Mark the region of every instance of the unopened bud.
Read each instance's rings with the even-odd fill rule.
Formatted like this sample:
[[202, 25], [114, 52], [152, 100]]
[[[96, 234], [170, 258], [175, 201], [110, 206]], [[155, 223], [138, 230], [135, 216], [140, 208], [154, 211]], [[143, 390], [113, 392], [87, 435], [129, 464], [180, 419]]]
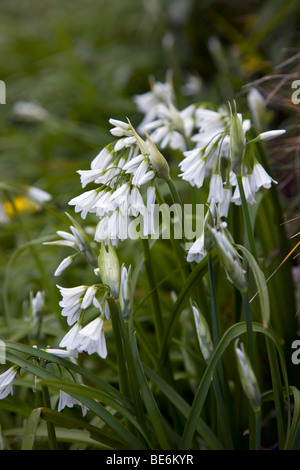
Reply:
[[261, 94], [256, 88], [251, 88], [248, 94], [247, 98], [248, 104], [253, 122], [255, 127], [257, 131], [262, 131], [266, 128], [267, 124], [267, 114], [263, 96]]
[[100, 276], [103, 283], [109, 286], [113, 297], [117, 298], [119, 296], [120, 284], [120, 267], [119, 262], [115, 248], [112, 245], [111, 241], [109, 239], [108, 250], [106, 248], [103, 242], [101, 247], [100, 252], [98, 259], [99, 271]]
[[241, 263], [237, 252], [225, 234], [223, 230], [219, 231], [214, 228], [211, 228], [211, 232], [214, 238], [220, 260], [223, 265], [227, 275], [229, 281], [233, 283], [238, 290], [242, 293], [247, 292], [248, 288], [243, 268]]
[[127, 269], [124, 264], [123, 264], [121, 268], [121, 272], [120, 291], [120, 295], [119, 297], [121, 309], [124, 316], [125, 318], [127, 315], [127, 310], [130, 303], [130, 290], [131, 270], [131, 266]]
[[273, 130], [267, 131], [262, 133], [258, 136], [260, 140], [264, 141], [268, 141], [273, 139], [282, 135], [287, 131], [283, 129], [279, 129], [281, 130]]
[[198, 340], [199, 346], [203, 356], [206, 363], [209, 363], [214, 351], [213, 343], [211, 337], [208, 325], [206, 319], [196, 306], [192, 305], [193, 312], [196, 329]]
[[242, 343], [240, 347], [238, 347], [238, 340], [236, 340], [234, 348], [237, 360], [237, 365], [242, 387], [249, 400], [252, 407], [255, 412], [259, 412], [261, 407], [260, 397], [260, 393], [256, 377], [253, 370], [249, 359], [246, 354]]
[[245, 149], [245, 135], [240, 116], [237, 112], [235, 102], [234, 104], [235, 106], [234, 113], [231, 112], [231, 119], [230, 142], [230, 155], [232, 168], [233, 172], [237, 174], [241, 174], [241, 167], [244, 155]]
[[133, 132], [134, 136], [142, 154], [146, 156], [149, 152], [148, 147], [145, 141], [141, 138], [132, 125], [128, 118], [127, 117], [128, 122], [132, 132]]
[[150, 160], [151, 162], [153, 167], [157, 172], [158, 177], [159, 177], [165, 180], [169, 180], [169, 166], [166, 160], [159, 150], [157, 148], [153, 141], [150, 138], [146, 131], [144, 131], [147, 137], [150, 155]]

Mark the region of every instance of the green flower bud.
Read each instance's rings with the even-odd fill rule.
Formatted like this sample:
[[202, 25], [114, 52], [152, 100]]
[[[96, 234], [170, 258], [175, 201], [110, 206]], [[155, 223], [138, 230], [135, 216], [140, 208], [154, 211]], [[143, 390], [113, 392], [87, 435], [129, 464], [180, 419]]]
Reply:
[[136, 140], [142, 154], [145, 155], [149, 154], [149, 150], [147, 144], [138, 134], [132, 125], [129, 119], [127, 118], [129, 124]]
[[260, 411], [261, 407], [260, 397], [260, 393], [256, 377], [254, 373], [249, 359], [246, 354], [242, 343], [240, 347], [238, 347], [238, 340], [236, 340], [234, 348], [237, 360], [237, 365], [242, 387], [249, 400], [251, 405], [253, 409], [256, 413]]
[[111, 241], [109, 239], [108, 251], [103, 242], [102, 243], [98, 260], [99, 270], [99, 274], [103, 283], [109, 286], [112, 294], [114, 298], [118, 298], [119, 294], [120, 286], [120, 280], [121, 274], [119, 262], [116, 251], [112, 245]]
[[169, 166], [166, 160], [163, 155], [159, 151], [154, 143], [150, 138], [146, 131], [144, 131], [147, 137], [150, 154], [150, 160], [154, 169], [157, 171], [158, 177], [159, 177], [165, 180], [169, 180]]
[[234, 102], [234, 114], [231, 110], [231, 119], [230, 142], [230, 155], [232, 168], [233, 172], [237, 174], [241, 174], [241, 168], [244, 155], [245, 151], [245, 135], [241, 120], [237, 112], [236, 108], [236, 104]]
[[263, 96], [261, 94], [256, 88], [251, 88], [247, 96], [247, 100], [251, 115], [254, 125], [257, 131], [261, 132], [265, 130], [267, 126], [267, 122], [268, 118]]
[[219, 231], [214, 228], [210, 228], [211, 232], [214, 238], [220, 260], [223, 265], [227, 275], [229, 281], [233, 283], [238, 290], [242, 293], [247, 293], [248, 288], [242, 265], [238, 254], [234, 247], [225, 234], [224, 230]]
[[198, 340], [199, 346], [203, 356], [206, 363], [209, 363], [214, 351], [213, 343], [211, 337], [208, 325], [206, 319], [196, 306], [192, 305], [193, 312], [196, 329]]

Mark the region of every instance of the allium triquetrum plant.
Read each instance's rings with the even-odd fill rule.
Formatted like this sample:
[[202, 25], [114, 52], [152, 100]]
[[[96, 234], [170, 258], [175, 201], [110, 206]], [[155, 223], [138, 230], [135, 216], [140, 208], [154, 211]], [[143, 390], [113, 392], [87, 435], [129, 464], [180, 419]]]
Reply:
[[[63, 446], [62, 427], [78, 431], [78, 440], [88, 448], [145, 450], [258, 449], [264, 448], [295, 449], [299, 447], [299, 393], [289, 372], [289, 352], [283, 345], [291, 339], [284, 326], [281, 292], [277, 295], [266, 282], [267, 259], [274, 247], [268, 245], [268, 233], [262, 229], [262, 220], [267, 220], [270, 201], [278, 204], [276, 182], [266, 164], [269, 139], [282, 139], [285, 129], [258, 129], [257, 123], [263, 111], [258, 92], [252, 89], [248, 95], [249, 113], [241, 114], [238, 101], [225, 104], [218, 109], [206, 103], [194, 103], [178, 110], [172, 82], [153, 82], [149, 92], [133, 98], [143, 116], [140, 125], [133, 126], [129, 117], [110, 119], [112, 141], [97, 154], [86, 169], [78, 169], [82, 190], [69, 201], [70, 209], [66, 215], [70, 229], [57, 231], [57, 239], [46, 243], [70, 250], [65, 258], [58, 261], [53, 280], [60, 294], [61, 333], [58, 344], [43, 344], [43, 336], [36, 334], [34, 347], [6, 341], [7, 360], [13, 365], [0, 376], [0, 398], [5, 399], [24, 375], [32, 374], [42, 395], [29, 415], [24, 433], [23, 448], [31, 448], [43, 422], [47, 423], [47, 437], [51, 450]], [[89, 268], [90, 274], [70, 285], [63, 282], [80, 258]], [[39, 318], [43, 296], [40, 292], [32, 301], [35, 318]], [[267, 230], [278, 229], [274, 223]]]

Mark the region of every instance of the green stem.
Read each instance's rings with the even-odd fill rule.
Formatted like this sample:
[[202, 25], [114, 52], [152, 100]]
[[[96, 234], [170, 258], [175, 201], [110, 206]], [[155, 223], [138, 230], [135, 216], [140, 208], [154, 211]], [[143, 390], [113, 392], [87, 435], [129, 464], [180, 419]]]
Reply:
[[152, 301], [153, 318], [154, 322], [157, 342], [159, 349], [161, 345], [161, 339], [164, 333], [164, 327], [162, 318], [162, 314], [160, 304], [158, 293], [155, 289], [156, 284], [154, 274], [151, 256], [148, 239], [141, 238], [143, 251], [148, 279], [150, 290], [154, 292], [151, 297]]
[[245, 312], [245, 317], [247, 328], [247, 344], [249, 352], [249, 357], [252, 364], [255, 370], [257, 370], [256, 366], [255, 365], [255, 353], [254, 340], [254, 336], [252, 326], [252, 322], [251, 311], [248, 298], [247, 295], [243, 295], [243, 300]]
[[[57, 443], [55, 429], [53, 423], [47, 421], [46, 425], [47, 425], [48, 440], [49, 444], [49, 449], [52, 450], [56, 450], [57, 448]], [[49, 391], [47, 386], [42, 386], [42, 396], [43, 406], [49, 409], [51, 409], [51, 405]]]
[[221, 430], [226, 448], [228, 450], [232, 449], [233, 447], [230, 431], [227, 422], [226, 418], [226, 414], [223, 397], [219, 380], [217, 373], [217, 371], [216, 370], [213, 376], [213, 384], [214, 392], [216, 397], [219, 415], [220, 424], [221, 426]]
[[129, 395], [129, 389], [127, 369], [125, 349], [124, 348], [124, 343], [121, 332], [120, 325], [119, 321], [118, 308], [115, 301], [112, 296], [107, 297], [107, 302], [109, 307], [112, 324], [113, 334], [114, 335], [118, 368], [119, 374], [119, 382], [120, 390], [127, 398]]
[[[216, 397], [219, 414], [220, 421], [222, 432], [225, 444], [228, 449], [232, 448], [232, 443], [225, 415], [224, 399], [222, 394], [221, 385], [219, 379], [223, 382], [223, 370], [221, 362], [217, 365], [213, 380], [214, 391]], [[214, 348], [216, 349], [218, 345], [220, 340], [219, 325], [218, 317], [217, 300], [215, 283], [211, 253], [208, 253], [208, 269], [210, 286], [211, 300], [211, 310], [212, 322], [213, 340]]]
[[183, 205], [182, 202], [175, 185], [172, 179], [170, 178], [166, 181], [170, 190], [171, 195], [174, 203], [177, 204], [179, 204], [183, 209]]
[[209, 280], [210, 284], [211, 302], [211, 311], [212, 321], [213, 339], [214, 347], [216, 348], [219, 342], [220, 338], [219, 329], [218, 314], [216, 296], [216, 291], [214, 278], [213, 267], [211, 256], [210, 252], [208, 255], [208, 264]]
[[243, 185], [242, 180], [242, 175], [236, 175], [240, 194], [243, 214], [246, 232], [246, 234], [249, 246], [250, 251], [257, 261], [258, 257], [257, 256], [256, 246], [254, 237], [253, 228], [251, 222], [246, 199]]
[[[242, 175], [236, 175], [240, 194], [243, 214], [245, 227], [249, 248], [256, 261], [258, 260], [255, 241], [253, 228], [252, 226], [245, 194], [242, 179]], [[248, 300], [244, 295], [243, 297], [245, 310], [247, 330], [247, 335], [249, 351], [249, 356], [255, 370], [255, 360], [254, 347], [253, 332], [252, 325], [251, 312]]]
[[269, 338], [266, 338], [266, 342], [269, 360], [272, 382], [276, 414], [277, 427], [279, 447], [281, 449], [285, 448], [284, 447], [286, 429], [285, 416], [285, 406], [283, 394], [282, 387], [280, 372], [278, 364], [277, 355], [274, 345], [271, 342]]

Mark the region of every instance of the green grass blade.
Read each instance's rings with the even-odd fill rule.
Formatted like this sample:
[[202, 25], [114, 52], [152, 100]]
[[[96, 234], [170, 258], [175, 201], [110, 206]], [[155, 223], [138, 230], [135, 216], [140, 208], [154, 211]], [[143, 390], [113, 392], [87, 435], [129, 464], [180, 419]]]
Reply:
[[252, 270], [255, 280], [257, 287], [259, 297], [262, 322], [265, 326], [268, 326], [270, 322], [270, 304], [267, 286], [265, 277], [262, 271], [258, 265], [254, 257], [245, 247], [241, 245], [236, 245], [242, 252], [246, 258]]
[[[119, 423], [117, 419], [113, 416], [102, 406], [93, 400], [82, 395], [81, 394], [78, 398], [80, 402], [102, 419], [111, 430], [116, 433], [128, 447], [130, 449], [145, 449], [145, 445], [141, 442]], [[15, 364], [42, 379], [50, 379], [59, 380], [59, 377], [43, 368], [33, 363], [15, 355], [9, 351], [7, 353], [7, 360]], [[63, 381], [61, 385], [64, 385]]]
[[[197, 265], [193, 270], [188, 277], [179, 294], [173, 308], [169, 322], [165, 330], [165, 334], [163, 339], [162, 346], [160, 353], [160, 360], [164, 362], [166, 359], [166, 355], [170, 339], [172, 337], [172, 333], [174, 326], [176, 320], [181, 311], [182, 306], [187, 296], [197, 281], [199, 281], [206, 273], [208, 268], [206, 259], [205, 259]], [[216, 260], [216, 253], [213, 251], [211, 254], [211, 261], [213, 264]]]
[[138, 381], [141, 392], [147, 411], [155, 432], [157, 438], [159, 442], [161, 449], [167, 450], [172, 448], [169, 437], [168, 432], [158, 407], [156, 402], [147, 382], [146, 378], [139, 356], [135, 336], [133, 336], [132, 341], [132, 347], [133, 357], [135, 365]]
[[[181, 449], [188, 449], [191, 447], [198, 420], [201, 414], [206, 397], [212, 382], [211, 380], [215, 369], [219, 361], [232, 340], [246, 333], [246, 329], [247, 327], [245, 323], [240, 323], [234, 325], [226, 331], [221, 339], [219, 344], [212, 357], [211, 360], [204, 373], [196, 395], [193, 402], [185, 427], [181, 441], [180, 446]], [[253, 323], [253, 331], [261, 333], [273, 341], [278, 351], [286, 388], [288, 393], [288, 380], [285, 365], [285, 359], [279, 342], [274, 333], [269, 329], [264, 328], [261, 324]], [[290, 411], [288, 406], [288, 408], [288, 414]]]
[[24, 435], [22, 443], [21, 450], [32, 450], [35, 440], [37, 428], [41, 417], [41, 408], [35, 408], [31, 412], [26, 424]]
[[[180, 413], [186, 418], [188, 417], [190, 411], [190, 407], [188, 403], [161, 377], [154, 372], [154, 371], [144, 364], [143, 366], [146, 374], [150, 379], [161, 391], [170, 401]], [[224, 450], [223, 446], [210, 428], [203, 419], [199, 418], [197, 423], [196, 430], [211, 450]]]

